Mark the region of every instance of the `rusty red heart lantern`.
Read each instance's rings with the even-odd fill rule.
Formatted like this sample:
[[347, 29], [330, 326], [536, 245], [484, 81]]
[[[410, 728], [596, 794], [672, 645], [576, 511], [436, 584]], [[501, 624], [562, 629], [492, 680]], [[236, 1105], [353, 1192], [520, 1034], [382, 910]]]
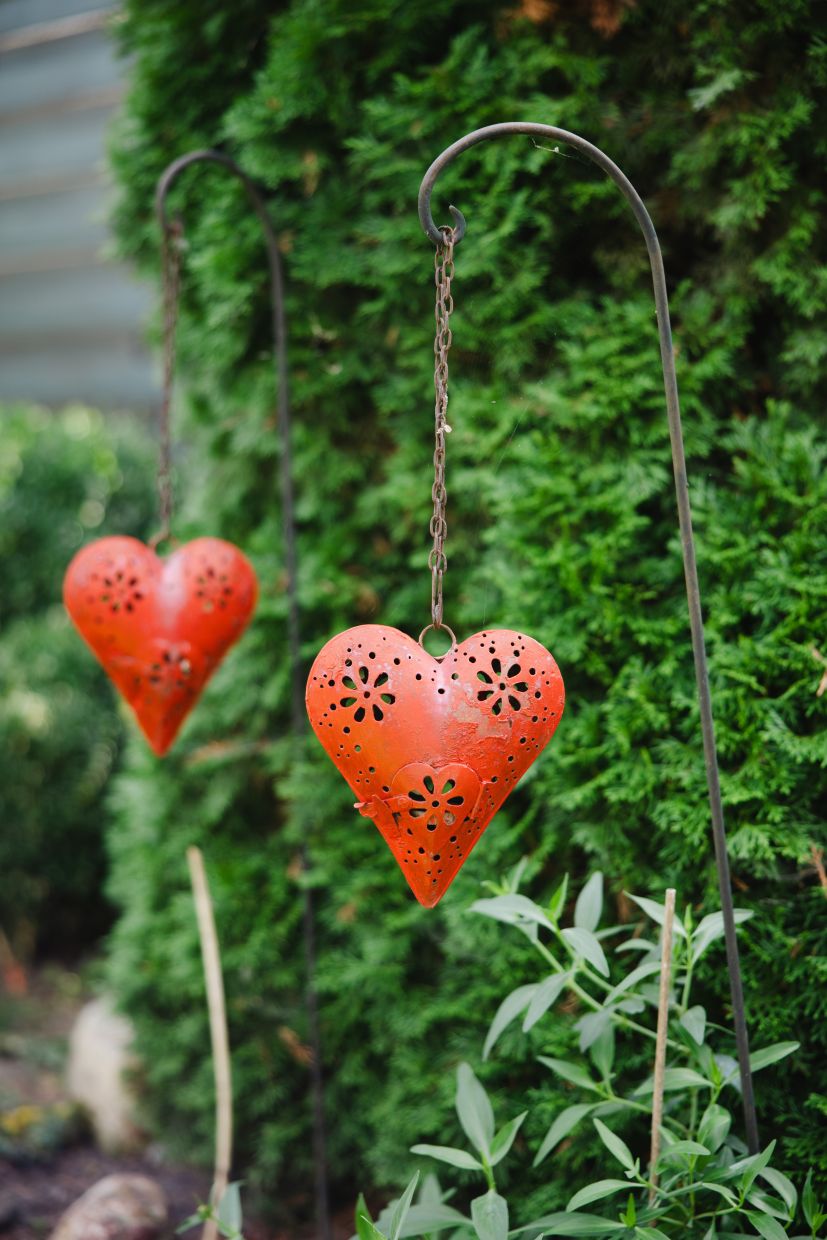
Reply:
[[439, 658], [432, 657], [418, 643], [394, 628], [369, 624], [348, 630], [329, 641], [314, 661], [307, 684], [307, 707], [313, 730], [357, 797], [357, 809], [374, 822], [392, 851], [418, 901], [429, 908], [438, 902], [505, 799], [551, 738], [563, 713], [564, 689], [558, 666], [543, 645], [519, 633], [499, 630], [478, 633]]
[[[356, 808], [374, 822], [390, 848], [419, 903], [431, 908], [440, 900], [499, 808], [554, 734], [565, 706], [562, 676], [552, 655], [534, 639], [509, 630], [486, 630], [459, 644], [443, 621], [443, 580], [447, 562], [444, 547], [447, 531], [445, 474], [450, 326], [454, 233], [446, 228], [436, 254], [435, 433], [431, 566], [431, 623], [417, 642], [394, 628], [368, 624], [333, 637], [316, 657], [307, 683], [306, 703], [313, 730], [357, 797]], [[451, 638], [451, 648], [441, 657], [432, 657], [421, 644], [428, 629], [445, 629]]]
[[160, 756], [166, 753], [214, 670], [249, 622], [257, 599], [257, 580], [251, 564], [234, 545], [216, 538], [200, 538], [181, 547], [164, 559], [133, 537], [115, 536], [96, 541], [76, 553], [64, 579], [64, 600], [71, 619], [133, 711], [153, 751]]
[[238, 548], [218, 538], [202, 537], [178, 548], [164, 559], [155, 554], [158, 543], [171, 539], [172, 508], [170, 409], [173, 383], [174, 347], [180, 267], [180, 224], [163, 228], [164, 356], [163, 396], [160, 411], [160, 449], [157, 475], [161, 528], [148, 547], [131, 536], [106, 537], [81, 549], [69, 565], [64, 580], [64, 601], [70, 618], [136, 716], [139, 725], [155, 754], [164, 756], [213, 672], [249, 622], [257, 600], [257, 579], [251, 564]]

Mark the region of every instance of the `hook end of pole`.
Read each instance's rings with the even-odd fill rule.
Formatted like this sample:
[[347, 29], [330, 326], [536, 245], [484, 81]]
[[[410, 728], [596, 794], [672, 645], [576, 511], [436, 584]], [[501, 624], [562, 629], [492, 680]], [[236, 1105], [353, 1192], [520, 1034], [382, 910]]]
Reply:
[[[466, 230], [466, 221], [462, 212], [451, 204], [448, 209], [452, 219], [452, 226], [454, 233], [454, 245], [458, 244], [464, 237]], [[423, 227], [426, 234], [435, 246], [443, 244], [443, 229], [448, 226], [437, 226], [429, 210], [427, 216], [423, 221]]]
[[454, 245], [458, 244], [464, 237], [466, 230], [466, 221], [462, 212], [452, 205], [449, 205], [449, 212], [453, 220], [454, 238]]

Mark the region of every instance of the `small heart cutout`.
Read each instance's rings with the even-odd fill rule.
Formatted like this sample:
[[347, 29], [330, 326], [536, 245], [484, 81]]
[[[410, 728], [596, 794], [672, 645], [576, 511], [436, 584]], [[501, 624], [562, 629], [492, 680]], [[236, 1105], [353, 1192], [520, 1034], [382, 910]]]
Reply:
[[70, 564], [64, 580], [64, 601], [71, 619], [133, 711], [153, 751], [160, 756], [166, 753], [214, 670], [249, 622], [257, 600], [257, 578], [247, 558], [234, 545], [216, 538], [199, 538], [175, 550], [165, 560], [133, 537], [117, 536], [98, 540], [79, 551]]
[[476, 634], [437, 660], [406, 634], [389, 627], [365, 624], [333, 637], [317, 656], [308, 678], [306, 700], [312, 729], [358, 799], [356, 809], [374, 821], [392, 851], [419, 903], [431, 908], [439, 901], [494, 815], [555, 732], [564, 708], [564, 686], [557, 664], [545, 648], [529, 637], [503, 629]]

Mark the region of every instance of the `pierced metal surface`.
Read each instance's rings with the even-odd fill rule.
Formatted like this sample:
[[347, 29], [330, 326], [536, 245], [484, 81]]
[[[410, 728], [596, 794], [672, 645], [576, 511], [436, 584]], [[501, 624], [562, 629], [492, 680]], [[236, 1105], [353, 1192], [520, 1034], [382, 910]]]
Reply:
[[72, 621], [132, 710], [153, 751], [160, 756], [167, 751], [217, 665], [248, 624], [257, 600], [257, 580], [251, 564], [235, 546], [217, 538], [200, 538], [181, 547], [164, 560], [135, 538], [118, 536], [98, 540], [79, 551], [71, 562], [64, 581], [64, 600]]
[[499, 629], [475, 634], [437, 660], [412, 639], [394, 628], [366, 624], [337, 635], [319, 652], [307, 683], [307, 711], [317, 737], [356, 795], [359, 812], [373, 820], [392, 851], [418, 901], [429, 908], [436, 904], [515, 785], [552, 737], [564, 709], [564, 683], [553, 657], [536, 641], [519, 633]]

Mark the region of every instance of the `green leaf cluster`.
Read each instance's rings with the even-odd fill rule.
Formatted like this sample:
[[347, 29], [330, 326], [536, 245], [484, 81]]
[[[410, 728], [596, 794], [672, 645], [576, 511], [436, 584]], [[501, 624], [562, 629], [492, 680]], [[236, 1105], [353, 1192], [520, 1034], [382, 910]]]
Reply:
[[[751, 1154], [734, 1130], [732, 1110], [741, 1102], [738, 1069], [731, 1055], [734, 1033], [716, 1026], [706, 1038], [706, 1012], [692, 1003], [695, 969], [712, 942], [724, 935], [720, 918], [706, 918], [693, 929], [690, 908], [684, 921], [674, 919], [676, 938], [668, 962], [657, 944], [647, 946], [640, 967], [628, 955], [629, 944], [639, 944], [638, 928], [608, 927], [600, 931], [615, 966], [597, 969], [561, 924], [554, 900], [548, 910], [525, 897], [510, 893], [478, 902], [471, 910], [521, 930], [541, 958], [588, 1011], [578, 1020], [580, 1060], [539, 1059], [559, 1080], [588, 1094], [590, 1100], [561, 1110], [535, 1153], [534, 1165], [548, 1161], [547, 1199], [555, 1195], [553, 1154], [563, 1143], [584, 1143], [583, 1120], [589, 1119], [599, 1142], [589, 1182], [571, 1193], [565, 1206], [509, 1230], [509, 1202], [498, 1193], [493, 1168], [509, 1153], [526, 1111], [495, 1133], [494, 1112], [486, 1090], [467, 1063], [459, 1064], [455, 1108], [474, 1155], [461, 1148], [415, 1144], [412, 1153], [485, 1176], [488, 1192], [470, 1201], [470, 1217], [409, 1214], [409, 1235], [451, 1230], [453, 1240], [506, 1240], [509, 1234], [531, 1238], [580, 1236], [637, 1238], [702, 1237], [707, 1240], [748, 1235], [787, 1240], [791, 1227], [801, 1220], [815, 1238], [827, 1218], [816, 1199], [809, 1170], [800, 1196], [792, 1180], [772, 1164], [777, 1138]], [[649, 1141], [654, 1121], [651, 1077], [635, 1087], [615, 1049], [615, 1036], [648, 1040], [651, 1055], [665, 1015], [666, 1067], [658, 1150]], [[575, 921], [589, 920], [592, 930], [574, 926], [587, 936], [598, 930], [602, 911], [602, 875], [598, 872], [586, 883], [575, 907]], [[799, 1051], [799, 1042], [785, 1042], [752, 1053], [750, 1067], [755, 1073]], [[659, 925], [664, 923], [666, 907], [653, 900], [633, 897]], [[664, 976], [665, 999], [646, 981], [651, 964]], [[587, 1026], [591, 1016], [601, 1016], [601, 1033], [595, 1038]], [[416, 1181], [412, 1180], [396, 1211], [410, 1204]], [[548, 1010], [545, 1026], [568, 1017]], [[596, 1202], [605, 1202], [602, 1215], [585, 1210]], [[524, 1203], [512, 1198], [515, 1213], [524, 1213]], [[493, 1020], [498, 1028], [508, 996]], [[626, 966], [619, 982], [611, 975]]]

